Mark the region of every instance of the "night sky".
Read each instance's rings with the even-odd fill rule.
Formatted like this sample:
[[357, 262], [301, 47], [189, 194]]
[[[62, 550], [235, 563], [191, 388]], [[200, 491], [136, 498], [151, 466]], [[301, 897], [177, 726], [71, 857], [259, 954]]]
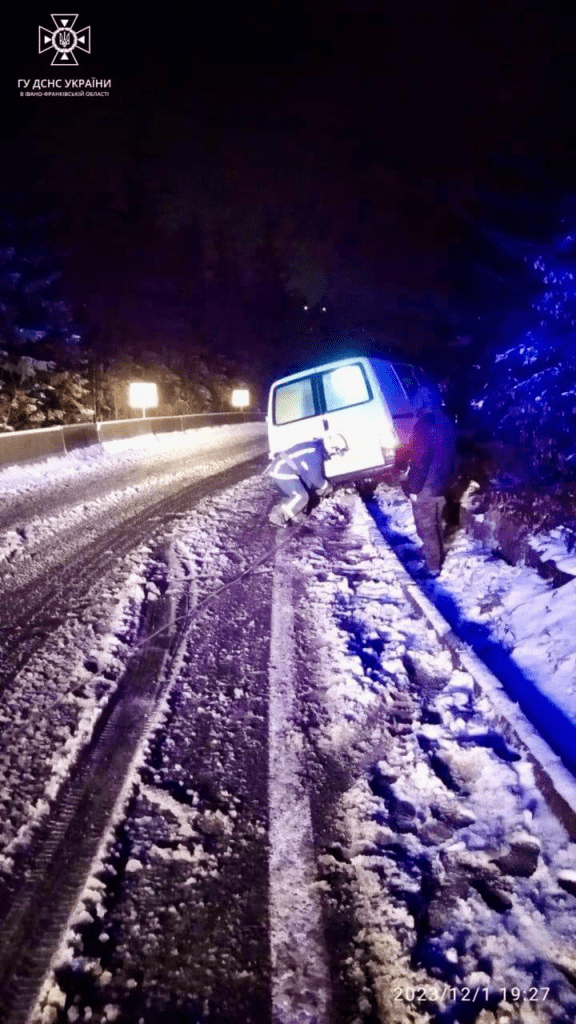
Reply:
[[385, 13], [315, 14], [293, 7], [285, 14], [188, 8], [184, 15], [170, 2], [140, 11], [135, 4], [104, 14], [100, 6], [73, 8], [92, 29], [92, 56], [83, 56], [75, 74], [113, 79], [108, 99], [19, 99], [15, 79], [57, 76], [48, 58], [37, 54], [37, 25], [50, 23], [50, 9], [33, 5], [12, 14], [12, 29], [2, 35], [2, 85], [5, 109], [5, 157], [2, 175], [51, 196], [58, 204], [73, 206], [81, 194], [109, 185], [127, 163], [138, 159], [161, 196], [157, 216], [171, 230], [199, 215], [206, 223], [224, 223], [240, 246], [253, 244], [270, 214], [280, 221], [292, 280], [312, 302], [336, 291], [345, 276], [351, 289], [358, 269], [377, 265], [375, 285], [392, 295], [434, 289], [449, 300], [454, 285], [449, 264], [461, 235], [460, 211], [471, 208], [484, 188], [522, 192], [557, 182], [569, 188], [576, 168], [572, 109], [574, 20], [557, 8], [520, 1], [476, 5], [398, 4]]

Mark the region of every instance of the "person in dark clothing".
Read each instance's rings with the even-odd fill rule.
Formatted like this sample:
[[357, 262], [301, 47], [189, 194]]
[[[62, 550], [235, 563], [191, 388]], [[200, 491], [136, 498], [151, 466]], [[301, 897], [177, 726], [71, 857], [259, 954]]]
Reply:
[[454, 481], [456, 470], [456, 427], [442, 408], [434, 392], [427, 388], [420, 388], [414, 399], [414, 409], [418, 416], [411, 440], [408, 470], [402, 476], [402, 488], [411, 500], [416, 530], [422, 542], [422, 553], [429, 572], [436, 577], [440, 573], [445, 556], [444, 535], [444, 512], [447, 494]]
[[269, 514], [269, 520], [273, 525], [282, 526], [303, 521], [305, 512], [308, 508], [312, 494], [322, 497], [332, 493], [333, 488], [324, 475], [324, 459], [328, 456], [322, 440], [316, 439], [310, 442], [296, 445], [287, 450], [276, 455], [265, 472], [275, 489], [285, 496], [285, 500]]

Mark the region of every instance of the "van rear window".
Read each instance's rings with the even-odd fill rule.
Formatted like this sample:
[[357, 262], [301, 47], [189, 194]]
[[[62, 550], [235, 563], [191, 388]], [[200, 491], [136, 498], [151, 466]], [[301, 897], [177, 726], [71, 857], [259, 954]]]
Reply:
[[279, 425], [285, 424], [309, 417], [316, 415], [311, 376], [277, 386], [275, 391], [274, 400], [274, 423]]
[[325, 411], [330, 412], [356, 405], [369, 401], [371, 397], [362, 368], [359, 364], [350, 364], [327, 371], [322, 374], [322, 380], [325, 402]]

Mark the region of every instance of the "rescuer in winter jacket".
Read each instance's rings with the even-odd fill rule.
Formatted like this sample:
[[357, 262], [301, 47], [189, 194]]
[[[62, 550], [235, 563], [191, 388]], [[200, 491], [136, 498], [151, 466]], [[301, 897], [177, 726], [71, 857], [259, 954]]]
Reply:
[[306, 443], [302, 443], [276, 455], [265, 472], [275, 489], [285, 496], [285, 500], [269, 514], [269, 519], [274, 525], [286, 526], [290, 523], [301, 522], [309, 505], [312, 494], [322, 497], [332, 493], [333, 488], [324, 475], [324, 461], [328, 454], [321, 440], [316, 439]]
[[421, 387], [414, 398], [414, 408], [418, 416], [411, 439], [408, 471], [402, 475], [402, 488], [411, 500], [416, 529], [423, 546], [422, 552], [428, 569], [432, 575], [438, 576], [445, 557], [443, 513], [446, 505], [446, 495], [453, 484], [456, 472], [456, 427], [441, 407], [439, 401], [432, 390]]

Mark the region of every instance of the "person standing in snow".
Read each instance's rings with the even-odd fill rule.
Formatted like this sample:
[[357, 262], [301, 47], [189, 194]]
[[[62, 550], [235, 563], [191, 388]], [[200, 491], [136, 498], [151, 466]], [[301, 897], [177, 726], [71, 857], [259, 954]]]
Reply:
[[302, 523], [312, 495], [323, 497], [331, 493], [333, 489], [324, 474], [324, 459], [328, 456], [322, 440], [315, 439], [310, 442], [297, 445], [275, 456], [265, 472], [269, 477], [273, 487], [285, 496], [285, 500], [270, 512], [268, 521], [277, 526], [286, 526], [290, 523]]
[[444, 535], [444, 514], [447, 494], [454, 482], [456, 471], [456, 427], [440, 406], [440, 400], [430, 388], [421, 387], [415, 396], [414, 407], [417, 417], [411, 440], [408, 470], [402, 476], [402, 489], [411, 498], [415, 527], [422, 542], [424, 560], [431, 575], [436, 576], [440, 573], [445, 556]]

